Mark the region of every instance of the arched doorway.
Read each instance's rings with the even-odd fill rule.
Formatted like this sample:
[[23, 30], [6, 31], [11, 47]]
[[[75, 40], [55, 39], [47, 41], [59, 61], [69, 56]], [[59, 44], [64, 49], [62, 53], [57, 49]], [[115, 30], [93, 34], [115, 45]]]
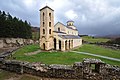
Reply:
[[54, 37], [54, 50], [56, 50], [56, 39]]
[[67, 39], [65, 42], [65, 50], [67, 50]]
[[59, 50], [61, 50], [61, 41], [59, 39]]
[[45, 43], [43, 43], [43, 48], [45, 51]]
[[70, 48], [70, 39], [69, 41], [69, 50]]

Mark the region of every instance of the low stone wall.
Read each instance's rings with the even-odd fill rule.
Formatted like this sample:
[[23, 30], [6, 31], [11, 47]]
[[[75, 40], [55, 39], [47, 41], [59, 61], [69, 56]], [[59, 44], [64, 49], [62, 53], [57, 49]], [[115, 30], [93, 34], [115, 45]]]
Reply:
[[[91, 59], [84, 59], [83, 62], [77, 62], [72, 65], [60, 65], [56, 64], [48, 65], [40, 63], [41, 62], [36, 63], [22, 62], [24, 61], [10, 60], [0, 59], [0, 69], [3, 69], [9, 71], [15, 72], [20, 74], [24, 74], [24, 73], [33, 75], [42, 77], [55, 78], [68, 78], [66, 79], [72, 78], [77, 79], [94, 80], [120, 80], [120, 69], [119, 67], [111, 66], [106, 64], [102, 62], [99, 61], [101, 60]], [[91, 67], [92, 64], [94, 64], [97, 66], [94, 71], [93, 69], [92, 71]]]
[[18, 38], [0, 38], [0, 48], [14, 47], [17, 47], [30, 44], [36, 43], [36, 42], [30, 39], [26, 39]]
[[6, 60], [6, 58], [12, 56], [12, 52], [13, 52], [18, 49], [16, 47], [16, 49], [0, 54], [0, 69], [6, 70], [9, 71], [15, 72], [19, 74], [29, 74], [42, 77], [55, 78], [62, 78], [73, 79], [77, 79], [94, 80], [120, 80], [120, 67], [114, 66], [109, 65], [105, 63], [98, 59], [83, 59], [83, 61], [81, 62], [76, 62], [72, 65], [64, 65], [54, 64], [48, 65], [38, 62], [31, 63], [29, 62], [14, 60]]
[[20, 48], [18, 47], [13, 48], [15, 49], [11, 49], [4, 52], [0, 53], [0, 59], [6, 59], [12, 57], [13, 54], [12, 53], [18, 49]]

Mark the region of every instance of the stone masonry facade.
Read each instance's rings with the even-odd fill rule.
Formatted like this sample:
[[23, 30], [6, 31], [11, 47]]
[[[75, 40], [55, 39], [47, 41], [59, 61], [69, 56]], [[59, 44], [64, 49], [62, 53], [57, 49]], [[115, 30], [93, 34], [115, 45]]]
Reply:
[[40, 48], [43, 50], [53, 50], [64, 51], [72, 49], [76, 47], [78, 47], [82, 45], [82, 38], [81, 38], [77, 35], [79, 34], [77, 29], [74, 25], [74, 21], [67, 21], [67, 25], [65, 25], [59, 22], [54, 25], [54, 10], [47, 6], [46, 6], [41, 9], [40, 10]]

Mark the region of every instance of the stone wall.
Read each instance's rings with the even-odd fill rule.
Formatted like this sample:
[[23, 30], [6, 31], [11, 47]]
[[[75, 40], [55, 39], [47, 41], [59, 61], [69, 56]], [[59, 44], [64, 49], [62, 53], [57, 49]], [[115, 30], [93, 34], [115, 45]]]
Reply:
[[3, 48], [3, 40], [0, 40], [0, 48]]
[[0, 38], [0, 48], [4, 48], [13, 47], [17, 47], [21, 46], [35, 43], [33, 40], [29, 39], [15, 38]]
[[76, 47], [83, 45], [82, 44], [82, 39], [74, 39], [73, 42], [73, 48]]
[[12, 52], [13, 52], [18, 49], [16, 47], [16, 49], [2, 53], [1, 55], [0, 53], [0, 69], [6, 70], [9, 71], [15, 72], [19, 74], [29, 74], [42, 77], [55, 78], [62, 78], [73, 79], [77, 79], [94, 80], [120, 80], [120, 67], [116, 66], [112, 66], [105, 63], [98, 59], [83, 59], [83, 61], [81, 62], [76, 62], [72, 65], [66, 65], [54, 64], [48, 65], [38, 62], [31, 63], [29, 62], [14, 60], [9, 60], [5, 58], [12, 56]]
[[[110, 66], [109, 64], [109, 66], [100, 60], [94, 59], [85, 59], [81, 62], [77, 62], [72, 65], [61, 65], [55, 64], [49, 65], [43, 64], [39, 62], [38, 63], [22, 62], [24, 61], [10, 60], [0, 59], [0, 69], [2, 69], [14, 72], [21, 74], [25, 74], [24, 73], [33, 75], [42, 77], [55, 78], [65, 78], [69, 79], [72, 78], [77, 79], [94, 80], [120, 80], [120, 68], [115, 66]], [[91, 65], [94, 64], [96, 65], [95, 71], [94, 69], [93, 71]]]

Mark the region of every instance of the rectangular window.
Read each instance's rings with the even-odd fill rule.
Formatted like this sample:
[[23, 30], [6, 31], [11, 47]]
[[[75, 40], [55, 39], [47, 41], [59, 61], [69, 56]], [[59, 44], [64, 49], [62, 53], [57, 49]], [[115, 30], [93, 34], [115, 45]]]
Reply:
[[49, 31], [49, 34], [51, 34], [51, 28]]
[[45, 29], [43, 29], [43, 34], [45, 34]]
[[43, 21], [43, 26], [44, 28], [45, 24]]
[[51, 27], [51, 22], [49, 22], [49, 27]]
[[49, 13], [49, 17], [51, 21], [51, 13]]
[[43, 20], [44, 22], [44, 17], [45, 15], [43, 11], [43, 13]]
[[59, 33], [60, 32], [60, 28], [58, 28]]
[[97, 64], [91, 64], [92, 73], [93, 72], [99, 73], [100, 66]]

